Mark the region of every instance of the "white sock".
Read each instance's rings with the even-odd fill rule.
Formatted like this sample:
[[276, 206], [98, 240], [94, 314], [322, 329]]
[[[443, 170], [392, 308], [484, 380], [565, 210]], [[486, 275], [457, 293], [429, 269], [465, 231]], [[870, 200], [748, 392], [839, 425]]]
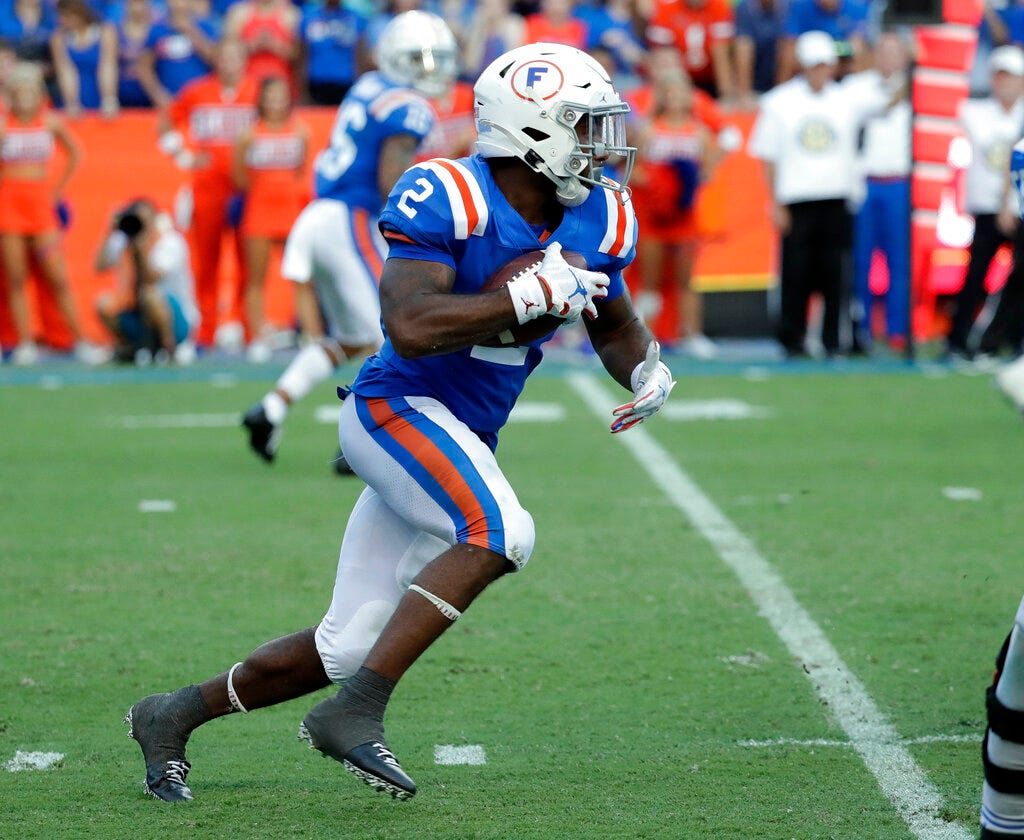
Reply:
[[275, 425], [280, 425], [284, 423], [288, 412], [288, 405], [282, 397], [277, 393], [273, 391], [264, 396], [261, 402], [268, 421]]
[[301, 350], [292, 361], [276, 383], [276, 388], [288, 395], [292, 404], [303, 398], [317, 385], [327, 380], [332, 374], [335, 368], [334, 364], [324, 348], [318, 343], [311, 343]]
[[981, 817], [981, 825], [995, 832], [1006, 834], [1024, 836], [1024, 796], [1003, 793], [993, 790], [986, 781], [983, 785]]
[[1024, 600], [1021, 601], [1015, 620], [1015, 625], [1012, 631], [1006, 657], [999, 680], [996, 687], [996, 695], [999, 701], [1006, 707], [1020, 711], [1024, 711]]

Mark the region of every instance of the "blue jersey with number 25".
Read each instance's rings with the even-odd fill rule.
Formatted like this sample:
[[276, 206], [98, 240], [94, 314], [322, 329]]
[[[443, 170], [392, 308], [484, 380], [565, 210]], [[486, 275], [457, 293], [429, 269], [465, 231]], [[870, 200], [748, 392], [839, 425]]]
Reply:
[[319, 154], [314, 163], [316, 197], [335, 199], [377, 214], [382, 205], [378, 181], [378, 168], [380, 151], [386, 139], [396, 134], [411, 134], [421, 141], [431, 131], [436, 119], [430, 103], [413, 90], [389, 81], [377, 72], [369, 72], [360, 77], [339, 106], [328, 147]]
[[[589, 268], [610, 275], [609, 300], [623, 294], [622, 270], [635, 255], [636, 223], [630, 198], [607, 189], [595, 188], [580, 206], [566, 209], [557, 229], [546, 234], [527, 223], [508, 203], [493, 179], [487, 162], [478, 155], [458, 160], [434, 159], [409, 168], [391, 192], [379, 224], [390, 245], [389, 257], [444, 263], [456, 271], [452, 294], [477, 294], [493, 273], [512, 259], [556, 241], [566, 250], [582, 254]], [[400, 357], [388, 338], [379, 352], [365, 362], [351, 389], [365, 397], [423, 396], [437, 399], [492, 447], [527, 379], [542, 359], [541, 340], [527, 346], [475, 346], [445, 354], [413, 359]]]

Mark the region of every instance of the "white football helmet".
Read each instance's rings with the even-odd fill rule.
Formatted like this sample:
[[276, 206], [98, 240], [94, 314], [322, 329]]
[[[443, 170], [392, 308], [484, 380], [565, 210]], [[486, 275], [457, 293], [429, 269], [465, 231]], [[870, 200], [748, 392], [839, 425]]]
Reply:
[[431, 98], [444, 95], [456, 77], [458, 70], [458, 48], [451, 30], [441, 18], [431, 13], [415, 10], [399, 14], [385, 27], [376, 46], [375, 55], [379, 71], [392, 82], [408, 86]]
[[[625, 145], [625, 116], [630, 109], [615, 90], [606, 72], [594, 58], [575, 48], [553, 43], [537, 43], [510, 50], [484, 69], [474, 87], [476, 125], [478, 134], [477, 149], [483, 157], [516, 157], [557, 184], [557, 198], [564, 206], [576, 206], [585, 201], [593, 185], [624, 192], [635, 162], [636, 148]], [[601, 178], [604, 159], [611, 154], [622, 158], [622, 184], [617, 186]]]

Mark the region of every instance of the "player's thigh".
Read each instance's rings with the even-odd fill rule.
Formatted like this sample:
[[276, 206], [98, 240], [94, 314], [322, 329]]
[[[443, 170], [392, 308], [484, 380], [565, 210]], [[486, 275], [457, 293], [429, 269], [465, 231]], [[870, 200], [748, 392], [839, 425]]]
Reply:
[[409, 585], [421, 569], [449, 546], [445, 541], [417, 529], [396, 513], [376, 491], [366, 487], [355, 506], [348, 522], [342, 544], [331, 605], [316, 631], [316, 644], [328, 676], [335, 682], [345, 679], [357, 670], [386, 624]]
[[517, 569], [525, 565], [533, 549], [535, 533], [532, 517], [521, 505], [488, 446], [438, 401], [422, 397], [390, 398], [364, 398], [354, 394], [344, 402], [339, 427], [340, 443], [352, 468], [412, 527], [432, 534], [450, 544], [463, 543], [481, 546], [509, 559]]

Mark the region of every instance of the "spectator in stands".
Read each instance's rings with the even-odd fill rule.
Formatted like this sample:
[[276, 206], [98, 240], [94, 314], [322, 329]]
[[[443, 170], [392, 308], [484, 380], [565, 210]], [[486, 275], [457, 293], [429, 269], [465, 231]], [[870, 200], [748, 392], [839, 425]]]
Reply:
[[837, 46], [837, 56], [852, 59], [852, 70], [866, 69], [862, 66], [868, 56], [867, 47], [870, 23], [870, 3], [866, 0], [790, 0], [784, 27], [785, 38], [779, 59], [780, 65], [778, 79], [784, 81], [790, 78], [798, 69], [799, 62], [795, 56], [795, 41], [801, 34], [812, 31], [824, 31], [833, 38]]
[[[0, 135], [2, 166], [0, 180], [0, 244], [8, 292], [8, 302], [18, 338], [13, 357], [14, 364], [28, 365], [36, 363], [38, 352], [33, 337], [25, 287], [31, 263], [38, 265], [42, 280], [49, 285], [61, 314], [75, 340], [75, 356], [88, 363], [97, 363], [106, 359], [99, 349], [83, 341], [81, 327], [67, 272], [55, 209], [78, 163], [78, 147], [57, 114], [48, 108], [41, 69], [34, 63], [19, 63], [12, 72], [7, 88], [9, 106]], [[58, 145], [66, 155], [66, 163], [57, 180], [51, 180], [50, 172], [54, 151]]]
[[466, 31], [463, 47], [463, 78], [474, 82], [481, 70], [502, 54], [525, 43], [525, 24], [522, 17], [512, 12], [512, 0], [478, 0]]
[[637, 35], [637, 22], [639, 17], [634, 0], [601, 0], [595, 5], [580, 4], [574, 14], [585, 23], [587, 32], [586, 51], [592, 52], [600, 48], [608, 51], [613, 59], [613, 67], [609, 75], [613, 77], [616, 89], [620, 91], [634, 86], [644, 55], [644, 47]]
[[784, 36], [784, 24], [788, 9], [787, 0], [741, 0], [736, 8], [736, 37], [734, 45], [737, 80], [737, 105], [745, 110], [756, 108], [757, 102], [756, 94], [765, 93], [775, 86], [778, 73], [778, 56], [779, 46]]
[[762, 160], [772, 201], [771, 218], [782, 239], [781, 250], [779, 340], [788, 357], [806, 355], [808, 302], [813, 292], [821, 292], [824, 302], [821, 343], [826, 354], [835, 356], [845, 350], [842, 338], [844, 319], [848, 313], [844, 298], [850, 280], [846, 275], [852, 239], [852, 222], [847, 203], [854, 191], [858, 136], [865, 120], [884, 109], [888, 102], [880, 97], [877, 102], [853, 95], [832, 80], [839, 60], [833, 38], [825, 32], [808, 32], [796, 39], [795, 54], [803, 73], [762, 97], [761, 108], [748, 145], [751, 155]]
[[987, 296], [985, 281], [997, 250], [1005, 243], [1014, 242], [1015, 270], [1024, 270], [1024, 237], [1017, 214], [1017, 201], [1009, 183], [1008, 170], [1011, 149], [1024, 133], [1024, 53], [1017, 46], [1001, 46], [992, 52], [989, 59], [992, 96], [982, 100], [968, 100], [963, 103], [960, 115], [961, 126], [971, 146], [972, 153], [965, 179], [965, 210], [975, 216], [975, 229], [964, 283], [954, 302], [950, 329], [946, 339], [948, 356], [954, 360], [970, 357], [969, 337], [979, 310]]
[[50, 50], [50, 38], [56, 27], [56, 19], [55, 8], [41, 0], [14, 0], [9, 10], [0, 16], [0, 36], [11, 41], [17, 45], [17, 56], [20, 60], [36, 62], [49, 67], [51, 59]]
[[311, 102], [318, 105], [339, 105], [355, 79], [370, 63], [370, 57], [366, 53], [361, 37], [367, 26], [367, 19], [350, 9], [339, 0], [319, 0], [304, 6], [300, 28], [304, 61], [300, 63], [305, 69], [308, 95]]
[[641, 135], [638, 158], [641, 162], [632, 179], [638, 223], [643, 232], [638, 245], [641, 259], [642, 290], [637, 297], [637, 311], [650, 322], [661, 309], [662, 282], [666, 262], [670, 262], [670, 276], [674, 278], [677, 301], [679, 349], [702, 359], [715, 356], [714, 344], [703, 335], [701, 297], [692, 287], [693, 268], [699, 245], [699, 232], [695, 209], [696, 193], [720, 158], [720, 152], [713, 132], [695, 116], [692, 84], [683, 72], [662, 79], [656, 84], [653, 116]]
[[172, 99], [189, 82], [207, 74], [213, 61], [218, 33], [218, 26], [212, 18], [201, 19], [194, 15], [192, 0], [167, 0], [168, 18], [153, 25], [137, 64], [139, 80], [152, 103], [161, 108], [168, 106]]
[[456, 82], [441, 96], [431, 100], [437, 120], [417, 151], [417, 160], [428, 160], [435, 157], [456, 158], [470, 155], [476, 136], [476, 131], [474, 115], [474, 97], [472, 85], [466, 82]]
[[983, 3], [983, 17], [982, 28], [988, 27], [991, 40], [993, 46], [1000, 46], [1009, 44], [1024, 45], [1024, 2], [1020, 0], [1011, 0], [1011, 2], [1003, 4], [997, 8], [992, 2]]
[[174, 227], [169, 214], [159, 212], [151, 199], [141, 197], [122, 209], [112, 219], [111, 228], [96, 257], [96, 270], [101, 272], [120, 267], [120, 291], [116, 294], [105, 293], [97, 299], [97, 315], [117, 342], [116, 358], [126, 361], [148, 362], [154, 355], [157, 360], [187, 362], [193, 355], [188, 338], [199, 317], [195, 302], [187, 241]]
[[117, 81], [117, 33], [110, 23], [100, 23], [92, 9], [84, 0], [57, 0], [58, 28], [51, 37], [51, 51], [63, 108], [67, 115], [72, 118], [79, 116], [83, 110], [100, 110], [109, 119], [118, 112]]
[[538, 11], [525, 17], [524, 43], [544, 42], [565, 44], [582, 50], [587, 46], [587, 29], [585, 23], [579, 18], [573, 15], [573, 0], [540, 0]]
[[240, 226], [244, 258], [244, 300], [249, 342], [247, 354], [249, 360], [258, 363], [266, 362], [271, 357], [264, 322], [265, 282], [273, 245], [283, 245], [293, 224], [309, 198], [307, 171], [309, 136], [308, 128], [293, 116], [290, 87], [286, 79], [272, 77], [261, 82], [257, 106], [257, 120], [244, 131], [235, 145], [233, 172], [236, 187], [245, 192], [244, 208]]
[[296, 91], [296, 61], [299, 54], [299, 34], [300, 12], [289, 0], [242, 0], [229, 8], [225, 21], [225, 36], [241, 41], [247, 52], [246, 74], [259, 82], [266, 78], [279, 77], [287, 80], [294, 95]]
[[[236, 191], [232, 176], [234, 144], [256, 116], [257, 85], [244, 71], [247, 55], [244, 47], [237, 40], [225, 39], [216, 47], [215, 72], [190, 82], [160, 116], [160, 149], [174, 157], [180, 166], [192, 172], [191, 185], [193, 208], [190, 230], [194, 277], [201, 321], [196, 343], [203, 347], [212, 346], [218, 321], [220, 258], [229, 206]], [[237, 236], [238, 265], [245, 265]]]
[[654, 46], [675, 45], [682, 55], [685, 69], [697, 87], [728, 102], [735, 98], [735, 76], [731, 53], [731, 47], [735, 32], [732, 7], [728, 0], [655, 0], [654, 9], [647, 31], [647, 40]]
[[140, 80], [138, 69], [138, 63], [145, 49], [150, 32], [157, 19], [157, 15], [150, 0], [128, 0], [123, 18], [116, 24], [118, 55], [118, 100], [121, 107], [130, 108], [145, 108], [153, 105]]
[[881, 36], [874, 50], [876, 68], [848, 76], [843, 83], [848, 91], [876, 101], [880, 97], [900, 103], [868, 121], [861, 146], [860, 165], [866, 180], [865, 196], [856, 218], [854, 240], [854, 260], [855, 322], [860, 326], [854, 339], [860, 349], [868, 350], [872, 342], [872, 311], [874, 299], [869, 282], [873, 254], [877, 250], [885, 256], [889, 280], [885, 296], [886, 332], [891, 348], [901, 350], [905, 347], [910, 325], [909, 297], [910, 281], [910, 183], [911, 161], [910, 134], [911, 107], [907, 98], [909, 47], [897, 33], [889, 32]]

